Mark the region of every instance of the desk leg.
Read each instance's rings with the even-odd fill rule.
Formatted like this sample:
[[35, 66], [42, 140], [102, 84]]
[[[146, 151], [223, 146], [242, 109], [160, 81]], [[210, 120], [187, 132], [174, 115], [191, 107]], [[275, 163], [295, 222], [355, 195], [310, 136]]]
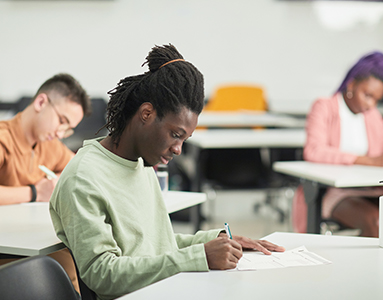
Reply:
[[190, 219], [192, 223], [194, 228], [194, 232], [196, 232], [200, 230], [201, 228], [201, 218], [202, 220], [201, 211], [201, 203], [190, 208]]
[[307, 233], [320, 233], [321, 211], [321, 203], [323, 196], [327, 189], [316, 182], [306, 180], [303, 183], [303, 188], [304, 192], [305, 200], [307, 204]]
[[[200, 158], [202, 150], [197, 146], [191, 144], [185, 143], [182, 155], [174, 158], [179, 165], [190, 181], [190, 191], [195, 192], [202, 192], [203, 168], [203, 163]], [[190, 220], [193, 226], [193, 230], [196, 232], [201, 229], [201, 222], [202, 218], [201, 211], [201, 204], [194, 206], [189, 209], [190, 215]]]
[[[191, 188], [192, 192], [202, 192], [202, 184], [204, 176], [204, 164], [206, 159], [203, 154], [204, 152], [198, 146], [193, 149], [194, 162], [196, 163], [195, 168], [194, 177], [192, 177]], [[201, 203], [191, 208], [191, 216], [190, 216], [195, 232], [199, 231], [201, 228], [202, 218], [201, 207]]]

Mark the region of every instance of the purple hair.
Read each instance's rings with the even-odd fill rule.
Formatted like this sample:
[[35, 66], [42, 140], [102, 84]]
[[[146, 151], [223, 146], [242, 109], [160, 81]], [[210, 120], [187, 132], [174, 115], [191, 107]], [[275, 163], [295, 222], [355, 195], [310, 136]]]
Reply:
[[372, 76], [378, 79], [383, 82], [383, 52], [376, 51], [371, 53], [367, 54], [361, 58], [359, 60], [348, 72], [345, 78], [340, 86], [337, 90], [337, 92], [346, 92], [348, 83], [353, 80], [360, 81], [368, 78]]

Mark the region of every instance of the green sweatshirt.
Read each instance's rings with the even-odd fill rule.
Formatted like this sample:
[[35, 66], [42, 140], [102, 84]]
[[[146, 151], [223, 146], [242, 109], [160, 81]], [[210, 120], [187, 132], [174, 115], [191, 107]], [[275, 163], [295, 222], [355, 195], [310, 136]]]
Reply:
[[174, 234], [155, 172], [152, 167], [144, 167], [142, 159], [130, 161], [117, 156], [103, 147], [99, 142], [101, 138], [84, 142], [84, 146], [69, 163], [62, 174], [50, 200], [50, 212], [56, 234], [73, 253], [82, 279], [102, 299], [113, 299], [183, 271], [209, 271], [203, 244], [217, 237], [221, 230], [213, 230], [205, 232], [198, 232], [194, 235], [186, 235]]

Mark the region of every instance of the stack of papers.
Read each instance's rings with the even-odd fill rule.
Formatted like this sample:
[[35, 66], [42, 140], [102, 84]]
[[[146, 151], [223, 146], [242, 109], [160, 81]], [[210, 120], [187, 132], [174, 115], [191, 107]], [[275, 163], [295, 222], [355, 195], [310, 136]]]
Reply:
[[302, 246], [288, 251], [282, 252], [274, 252], [270, 255], [266, 255], [260, 252], [244, 252], [243, 257], [239, 261], [236, 269], [241, 271], [248, 270], [254, 270], [269, 269], [290, 267], [301, 266], [309, 266], [318, 265], [331, 264], [332, 262], [314, 253], [307, 250], [305, 246]]

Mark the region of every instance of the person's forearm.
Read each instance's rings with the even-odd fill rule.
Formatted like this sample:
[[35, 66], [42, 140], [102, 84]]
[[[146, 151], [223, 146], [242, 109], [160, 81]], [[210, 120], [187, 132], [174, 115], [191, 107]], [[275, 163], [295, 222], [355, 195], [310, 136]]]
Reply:
[[375, 166], [383, 166], [383, 160], [382, 156], [378, 157], [359, 156], [358, 156], [354, 162], [354, 164], [362, 165]]
[[176, 241], [179, 248], [184, 248], [193, 245], [193, 244], [204, 243], [208, 242], [217, 237], [222, 229], [212, 229], [214, 230], [204, 231], [199, 231], [195, 234], [194, 235], [182, 234], [175, 234]]
[[14, 187], [4, 186], [0, 186], [0, 205], [5, 205], [23, 203], [30, 202], [32, 198], [32, 191], [30, 187], [28, 186]]

